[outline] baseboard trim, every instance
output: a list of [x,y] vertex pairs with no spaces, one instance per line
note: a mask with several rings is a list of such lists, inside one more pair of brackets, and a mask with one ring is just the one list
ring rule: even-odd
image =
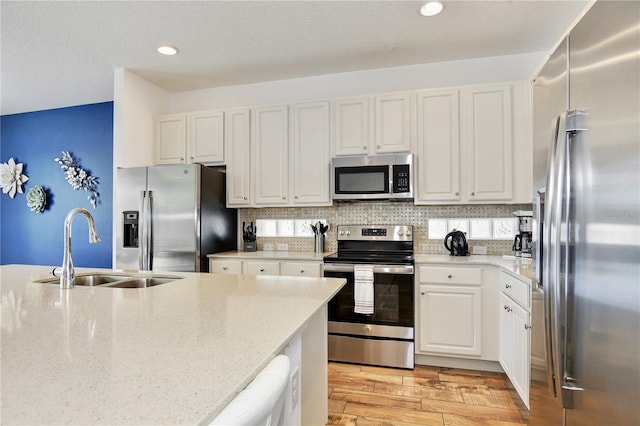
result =
[[498,362],[494,361],[478,360],[459,358],[415,354],[415,365],[421,365],[454,368],[466,369],[483,371],[498,372],[504,373],[504,371]]

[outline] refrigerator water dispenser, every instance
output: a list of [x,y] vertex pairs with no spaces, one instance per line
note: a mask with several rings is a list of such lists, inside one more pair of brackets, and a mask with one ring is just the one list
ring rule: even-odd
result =
[[138,248],[139,213],[138,211],[123,211],[123,247],[131,247]]

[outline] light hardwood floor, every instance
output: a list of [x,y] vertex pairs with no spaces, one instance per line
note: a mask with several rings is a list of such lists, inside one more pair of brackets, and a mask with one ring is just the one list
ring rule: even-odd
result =
[[329,426],[345,426],[349,425],[366,426],[414,426],[418,425],[457,426],[508,426],[527,424],[528,410],[518,397],[504,374],[435,367],[417,366],[413,371],[390,368],[375,367],[329,362]]

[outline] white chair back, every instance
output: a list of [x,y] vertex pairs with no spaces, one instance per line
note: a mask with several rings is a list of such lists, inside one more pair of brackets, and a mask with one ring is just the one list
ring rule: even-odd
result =
[[284,355],[278,355],[256,376],[252,382],[233,399],[213,421],[210,425],[243,426],[271,426],[282,425],[284,420],[284,405],[290,369],[290,359]]

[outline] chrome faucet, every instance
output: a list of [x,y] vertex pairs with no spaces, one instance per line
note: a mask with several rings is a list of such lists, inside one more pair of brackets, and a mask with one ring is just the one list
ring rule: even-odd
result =
[[71,226],[74,216],[79,213],[82,213],[87,219],[89,227],[89,243],[93,244],[100,241],[93,218],[89,211],[83,208],[74,208],[67,215],[64,222],[64,251],[62,269],[60,277],[60,288],[63,289],[73,288],[75,284],[75,274],[71,254]]

